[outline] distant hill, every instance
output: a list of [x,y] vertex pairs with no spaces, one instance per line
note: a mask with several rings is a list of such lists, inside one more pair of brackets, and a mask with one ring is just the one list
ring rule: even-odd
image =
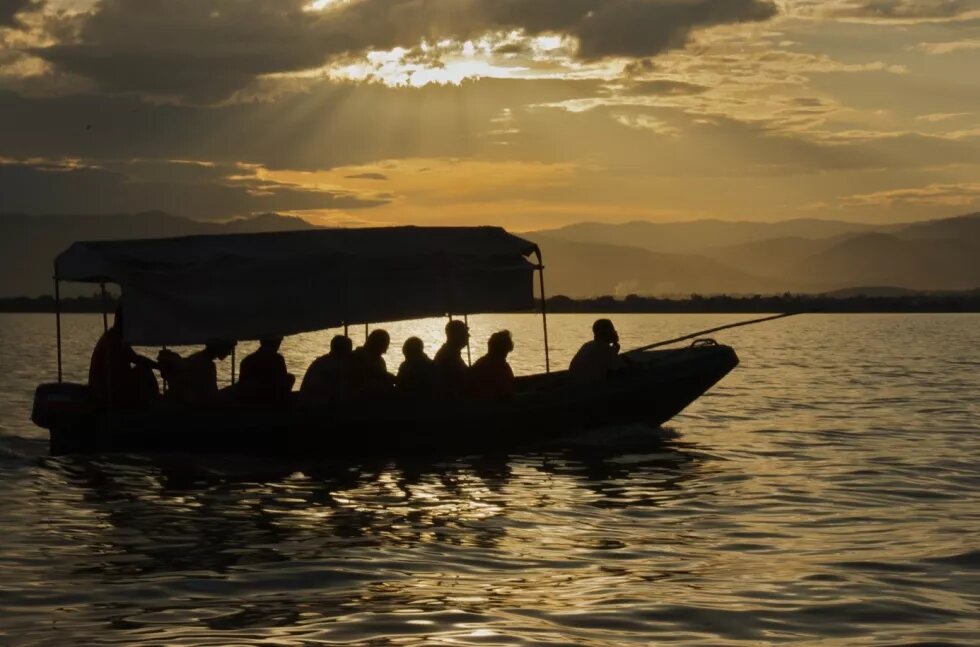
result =
[[839,286],[858,285],[885,285],[922,290],[968,290],[980,285],[980,236],[973,239],[945,238],[906,239],[895,235],[880,233],[871,233],[847,239],[800,261],[791,268],[788,275],[797,279],[818,277],[822,283]]
[[765,277],[777,277],[795,284],[800,282],[790,277],[794,268],[801,259],[809,257],[824,251],[840,241],[841,237],[815,239],[800,237],[779,237],[730,246],[704,249],[700,250],[702,255],[736,268]]
[[[547,267],[548,294],[581,297],[616,295],[760,294],[788,292],[816,293],[870,286],[923,290],[968,290],[980,287],[980,213],[913,224],[880,226],[821,220],[794,220],[778,223],[728,222],[712,220],[683,223],[636,222],[617,225],[586,223],[524,235],[541,245]],[[140,214],[39,216],[0,213],[0,296],[38,296],[52,291],[52,259],[76,240],[101,240],[304,229],[313,227],[302,219],[269,214],[223,223],[198,222],[158,212]],[[91,285],[67,289],[66,295],[91,293]]]
[[639,221],[620,224],[580,223],[557,229],[535,232],[540,235],[570,241],[630,246],[665,253],[702,253],[707,249],[733,246],[767,240],[788,238],[823,239],[850,234],[874,231],[874,226],[863,224],[813,219],[796,219],[779,222],[762,222],[707,220],[659,223]]
[[938,220],[928,221],[906,225],[896,229],[895,234],[904,239],[929,240],[958,239],[965,241],[971,241],[975,244],[980,244],[980,212],[971,214]]
[[634,247],[577,242],[572,242],[538,234],[524,236],[540,245],[546,269],[547,289],[550,294],[577,297],[611,295],[623,297],[633,294],[653,294],[686,295],[693,293],[726,293],[779,292],[787,288],[785,282],[753,276],[702,256],[658,253]]
[[[819,292],[871,285],[927,290],[960,290],[980,287],[980,213],[918,223],[880,226],[821,220],[793,220],[777,223],[731,222],[706,220],[683,223],[636,222],[617,225],[585,223],[534,234],[560,240],[637,247],[650,251],[689,255],[687,266],[710,268],[727,267],[759,280],[749,291],[765,292],[772,285],[796,292]],[[623,279],[636,272],[632,270],[619,273]],[[608,261],[615,268],[619,262],[612,257]],[[603,272],[613,272],[608,266]]]
[[[271,214],[263,214],[251,218],[235,220],[225,223],[207,223],[190,220],[155,211],[136,214],[31,216],[20,214],[0,214],[0,296],[35,296],[52,292],[53,261],[56,256],[78,240],[109,240],[127,238],[151,238],[209,234],[292,230],[312,227],[302,219]],[[91,291],[90,286],[78,290]]]

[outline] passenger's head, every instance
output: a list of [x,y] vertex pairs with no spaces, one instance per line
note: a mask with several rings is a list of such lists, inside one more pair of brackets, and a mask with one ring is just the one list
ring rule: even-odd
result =
[[502,330],[492,334],[488,341],[488,354],[495,357],[506,357],[514,348],[512,337],[510,331],[506,330]]
[[390,336],[388,332],[382,329],[374,329],[368,336],[364,346],[368,350],[380,355],[386,353],[390,345]]
[[338,356],[348,355],[352,353],[353,349],[353,345],[351,339],[343,335],[337,335],[332,338],[330,346],[330,354]]
[[261,339],[259,343],[262,350],[273,352],[278,352],[284,337],[279,336],[273,336],[271,337],[266,337]]
[[230,355],[235,346],[235,342],[231,342],[223,340],[217,340],[206,343],[205,353],[213,359],[224,360]]
[[609,344],[618,343],[619,337],[617,332],[611,320],[607,319],[600,319],[595,321],[592,328],[595,341]]
[[466,323],[461,320],[450,320],[447,324],[445,328],[447,343],[452,346],[460,348],[465,347],[470,338],[469,329]]
[[402,348],[404,357],[407,359],[417,359],[425,356],[424,349],[424,341],[418,337],[409,337],[404,343]]

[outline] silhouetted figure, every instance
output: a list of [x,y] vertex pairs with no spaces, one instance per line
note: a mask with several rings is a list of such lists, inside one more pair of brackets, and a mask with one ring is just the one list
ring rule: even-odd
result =
[[116,310],[112,326],[103,333],[93,350],[90,363],[88,381],[90,392],[94,400],[105,405],[125,407],[147,402],[159,395],[159,388],[152,370],[158,365],[151,360],[136,353],[131,346],[123,341],[123,316],[121,307]]
[[593,323],[593,340],[586,343],[581,347],[572,360],[570,366],[570,372],[579,379],[588,380],[597,380],[604,379],[610,371],[622,368],[625,364],[623,358],[619,355],[620,347],[618,334],[612,322],[608,319],[599,319]]
[[208,342],[205,348],[184,358],[171,351],[161,351],[159,355],[161,370],[170,385],[169,396],[179,402],[190,404],[200,404],[213,403],[219,399],[219,392],[215,360],[224,360],[230,355],[235,345],[235,342],[219,341]]
[[268,404],[281,403],[286,401],[295,381],[295,376],[288,373],[285,360],[279,352],[283,337],[269,337],[261,340],[257,350],[243,359],[240,366],[240,377],[237,389],[238,398],[245,402],[260,404]]
[[438,388],[438,381],[435,364],[425,353],[423,341],[417,337],[409,337],[403,345],[403,354],[405,358],[399,368],[397,376],[397,386],[400,393],[406,398],[412,400],[425,400],[433,398]]
[[507,361],[507,357],[514,347],[510,331],[505,330],[494,333],[489,339],[487,354],[477,360],[469,371],[468,382],[468,392],[472,397],[480,399],[505,399],[513,396],[515,391],[515,380],[513,372]]
[[300,390],[302,397],[307,400],[323,402],[336,402],[350,399],[351,377],[353,354],[353,343],[347,336],[337,335],[331,341],[329,354],[321,356],[312,362],[305,375]]
[[462,350],[466,347],[470,337],[469,329],[465,322],[458,320],[450,320],[445,327],[446,341],[435,355],[434,360],[440,385],[440,389],[446,397],[457,398],[464,394],[467,376],[469,368],[461,356]]
[[395,376],[388,372],[386,363],[383,357],[390,347],[390,335],[384,329],[374,329],[368,336],[364,345],[354,351],[352,367],[352,378],[355,397],[362,398],[372,398],[381,396],[390,395],[396,381]]

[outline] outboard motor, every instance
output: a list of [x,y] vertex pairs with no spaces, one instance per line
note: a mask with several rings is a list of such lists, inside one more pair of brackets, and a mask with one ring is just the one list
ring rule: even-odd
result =
[[90,397],[88,386],[70,383],[51,383],[38,386],[35,392],[31,420],[38,426],[49,429],[65,424],[70,424],[93,410],[93,404]]

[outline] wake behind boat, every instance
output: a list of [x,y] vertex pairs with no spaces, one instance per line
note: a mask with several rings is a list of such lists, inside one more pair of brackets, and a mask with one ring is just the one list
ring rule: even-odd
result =
[[[51,453],[132,452],[388,453],[503,450],[540,443],[583,429],[640,422],[660,426],[693,402],[739,363],[732,348],[702,341],[686,349],[634,352],[628,366],[599,381],[583,381],[565,371],[551,372],[544,290],[544,268],[538,246],[498,228],[405,228],[325,230],[148,240],[76,243],[55,260],[56,300],[60,305],[60,281],[119,285],[125,305],[126,324],[121,335],[127,344],[159,347],[208,343],[217,339],[248,340],[364,324],[428,317],[526,311],[541,303],[546,373],[517,379],[514,396],[504,400],[415,401],[394,397],[377,401],[320,403],[304,401],[293,394],[274,406],[224,402],[190,405],[161,399],[135,406],[115,406],[95,399],[87,386],[62,381],[60,306],[56,310],[59,382],[38,387],[33,420],[50,431]],[[540,300],[534,297],[537,272]]]

